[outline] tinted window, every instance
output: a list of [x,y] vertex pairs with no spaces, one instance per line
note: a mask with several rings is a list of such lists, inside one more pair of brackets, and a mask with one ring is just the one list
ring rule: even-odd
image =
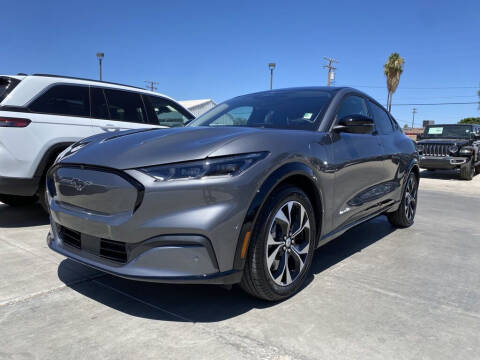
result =
[[362,97],[351,95],[344,99],[337,113],[337,119],[341,119],[349,115],[360,115],[369,116],[367,106],[365,101]]
[[91,117],[99,119],[109,119],[108,108],[104,94],[103,89],[91,87],[90,89],[91,93]]
[[389,116],[388,115],[382,108],[375,104],[371,102],[370,102],[373,114],[374,119],[377,129],[377,131],[381,134],[389,134],[393,132],[394,131],[392,123]]
[[16,86],[21,81],[19,80],[14,78],[4,77],[0,77],[0,102],[2,102],[5,98]]
[[142,99],[140,94],[126,91],[107,89],[104,90],[106,96],[111,120],[141,123],[146,123],[147,121],[146,115]]
[[83,116],[87,117],[90,116],[89,95],[89,87],[84,86],[58,85],[50,88],[30,105],[29,109],[36,112],[72,116]]
[[317,118],[320,119],[323,111],[330,102],[331,96],[330,92],[319,90],[300,90],[296,91],[278,91],[259,93],[242,96],[229,100],[215,107],[203,115],[192,121],[188,126],[234,126],[266,128],[293,129],[298,130],[314,130],[318,128]]
[[160,97],[144,95],[144,98],[149,109],[150,121],[156,125],[166,126],[171,127],[178,127],[182,126],[190,120],[192,119],[192,116],[175,104],[167,99],[162,98]]

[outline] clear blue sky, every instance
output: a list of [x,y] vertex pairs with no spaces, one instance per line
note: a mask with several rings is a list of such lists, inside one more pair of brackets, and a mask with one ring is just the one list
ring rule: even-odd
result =
[[[92,78],[98,77],[97,51],[104,51],[104,80],[144,86],[144,79],[159,81],[158,91],[179,99],[211,98],[218,102],[237,95],[266,89],[269,83],[268,62],[276,61],[274,88],[310,85],[324,85],[326,81],[323,56],[332,56],[338,59],[337,84],[356,86],[385,103],[386,91],[382,66],[391,52],[399,52],[406,62],[400,85],[393,99],[394,103],[466,102],[478,100],[476,88],[442,88],[447,87],[478,87],[480,83],[480,0],[447,1],[443,0],[393,1],[227,1],[27,1],[2,2],[2,30],[0,50],[0,73],[51,73]],[[433,119],[439,122],[454,122],[463,117],[480,116],[477,105],[418,106],[417,120]],[[400,122],[411,121],[412,106],[393,106],[392,112]]]

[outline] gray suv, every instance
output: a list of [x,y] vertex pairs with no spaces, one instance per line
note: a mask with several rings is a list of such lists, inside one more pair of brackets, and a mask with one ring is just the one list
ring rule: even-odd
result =
[[362,222],[385,213],[391,223],[400,227],[408,227],[413,223],[416,209],[419,178],[418,156],[413,142],[405,136],[392,116],[375,100],[353,88],[311,87],[269,91],[237,97],[218,105],[183,128],[134,130],[93,136],[71,146],[61,154],[47,176],[47,185],[52,227],[47,241],[50,248],[81,263],[121,277],[146,281],[188,283],[239,284],[249,293],[265,300],[279,300],[290,296],[299,290],[307,277],[315,249]]

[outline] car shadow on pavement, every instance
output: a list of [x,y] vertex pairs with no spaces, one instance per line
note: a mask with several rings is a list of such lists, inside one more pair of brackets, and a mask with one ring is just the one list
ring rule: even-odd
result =
[[[235,317],[254,309],[271,307],[277,304],[256,299],[243,292],[238,286],[233,286],[230,290],[224,287],[211,285],[197,285],[163,284],[129,280],[98,272],[98,276],[91,276],[80,281],[70,282],[72,272],[85,272],[87,267],[66,258],[58,267],[58,276],[68,287],[83,295],[104,305],[132,316],[163,321],[181,321],[206,323],[220,321]],[[372,220],[353,229],[316,251],[311,273],[305,287],[317,276],[321,276],[321,272],[340,262],[374,243],[395,230],[383,216]]]
[[18,207],[11,207],[0,203],[0,228],[27,227],[45,225],[49,224],[49,218],[47,213],[43,209],[39,203],[35,204],[26,206]]

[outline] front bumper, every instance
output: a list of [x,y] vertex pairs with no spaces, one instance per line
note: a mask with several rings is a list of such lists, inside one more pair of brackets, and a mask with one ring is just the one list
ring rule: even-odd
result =
[[[49,208],[51,217],[52,229],[48,244],[51,249],[87,265],[118,276],[134,279],[162,282],[203,283],[229,284],[239,282],[242,274],[234,267],[238,241],[247,210],[255,194],[256,184],[263,173],[262,168],[252,167],[245,173],[233,178],[222,177],[200,180],[190,180],[160,183],[147,175],[135,170],[118,171],[118,170],[63,164],[52,169],[49,174],[47,183]],[[111,245],[115,251],[119,243],[123,248],[123,258],[112,260],[102,254]],[[74,247],[62,237],[62,228],[74,234],[79,234],[81,246]]]
[[452,157],[448,156],[442,157],[424,156],[420,155],[419,164],[420,168],[431,169],[454,169],[459,167],[467,162],[468,162],[469,158],[465,157]]
[[94,250],[94,247],[86,248],[84,240],[90,240],[90,244],[99,243],[100,239],[82,234],[82,247],[78,248],[65,242],[58,226],[54,224],[51,231],[47,236],[47,244],[49,248],[82,264],[113,275],[134,280],[167,283],[184,283],[233,284],[241,281],[242,271],[233,271],[219,272],[218,266],[213,249],[209,240],[201,236],[188,235],[162,236],[131,246],[127,250],[128,255],[125,263],[120,264],[116,261],[112,261],[101,255],[101,249]]

